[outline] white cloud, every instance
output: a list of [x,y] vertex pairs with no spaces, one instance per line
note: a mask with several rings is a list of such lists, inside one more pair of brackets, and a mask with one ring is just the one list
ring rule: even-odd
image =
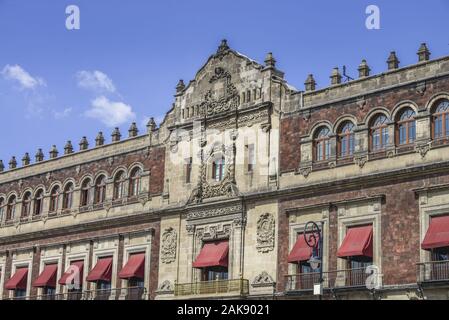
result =
[[72,112],[72,108],[70,107],[68,108],[66,108],[62,111],[53,111],[54,118],[58,120],[68,117],[71,113]]
[[78,81],[78,86],[84,89],[90,90],[96,92],[104,92],[115,93],[116,89],[111,79],[104,73],[100,71],[97,70],[93,71],[79,71],[76,76]]
[[32,76],[25,70],[21,66],[17,65],[11,65],[7,64],[3,69],[1,73],[6,80],[17,81],[22,89],[34,89],[40,86],[44,86],[46,85],[45,81],[41,78]]
[[124,123],[128,122],[135,118],[135,114],[132,110],[132,107],[122,102],[114,102],[103,96],[101,96],[93,100],[91,104],[91,108],[85,112],[85,116],[99,120],[109,127],[117,126]]

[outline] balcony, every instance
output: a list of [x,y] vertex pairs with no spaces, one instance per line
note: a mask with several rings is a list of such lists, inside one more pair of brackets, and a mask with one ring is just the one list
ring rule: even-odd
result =
[[249,294],[249,281],[245,279],[234,279],[232,280],[224,280],[204,281],[192,283],[175,284],[174,293],[176,297],[185,297],[189,296],[201,298],[202,297],[225,296],[231,296],[244,297]]
[[418,283],[436,283],[449,282],[449,261],[430,261],[432,262],[417,263],[417,278]]
[[76,292],[70,292],[61,294],[47,295],[30,296],[22,297],[14,297],[6,299],[8,300],[146,300],[146,288],[138,287],[130,287],[128,288],[115,289],[101,290],[91,290]]
[[[323,289],[331,289],[344,288],[348,289],[361,288],[366,288],[366,281],[370,274],[365,272],[366,268],[358,268],[356,269],[351,269],[339,270],[327,272],[323,272]],[[314,284],[319,284],[319,272],[315,272],[311,273],[305,273],[285,276],[286,280],[286,287],[285,291],[288,293],[306,291],[312,291]]]

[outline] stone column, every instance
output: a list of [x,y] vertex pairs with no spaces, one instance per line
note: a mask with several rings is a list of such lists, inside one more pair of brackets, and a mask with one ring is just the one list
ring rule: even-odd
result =
[[229,270],[229,279],[239,279],[243,277],[243,261],[244,247],[244,243],[243,239],[246,222],[246,218],[242,215],[241,217],[234,219],[232,226],[233,227],[231,235],[229,252],[230,252],[229,263],[230,261]]

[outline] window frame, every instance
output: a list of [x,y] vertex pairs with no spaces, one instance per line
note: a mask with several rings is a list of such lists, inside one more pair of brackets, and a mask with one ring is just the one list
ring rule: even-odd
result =
[[[355,125],[352,121],[348,120],[342,123],[338,132],[338,144],[337,142],[338,149],[337,151],[338,157],[343,159],[353,157],[355,148],[355,135],[354,131]],[[350,131],[345,131],[344,129],[349,125],[351,126]],[[345,150],[347,150],[344,154],[342,146],[345,145]]]
[[[313,157],[315,162],[324,162],[330,160],[331,154],[331,147],[330,140],[331,130],[326,126],[322,126],[317,129],[317,130],[314,136],[313,143],[313,149],[314,157]],[[326,135],[321,137],[320,137],[322,132],[327,130]]]
[[[389,141],[390,137],[388,129],[388,123],[389,119],[385,114],[381,113],[376,115],[373,119],[372,123],[369,128],[370,136],[369,135],[370,148],[370,152],[380,152],[385,151]],[[377,131],[379,136],[379,144],[374,145],[374,138]],[[375,124],[380,118],[384,118],[386,120],[379,125]]]
[[[402,109],[396,124],[396,146],[405,146],[413,144],[416,140],[416,123],[415,116],[416,118],[416,113],[412,108],[409,107]],[[408,111],[411,111],[411,115],[405,119],[402,119],[403,117]],[[402,127],[405,131],[405,142],[403,142],[402,135]],[[412,128],[413,130],[413,139],[410,138]]]
[[[443,99],[436,103],[436,106],[432,115],[432,139],[438,141],[438,140],[442,140],[449,139],[449,100],[445,99]],[[437,138],[436,133],[436,127],[437,119],[441,117],[441,134]],[[447,109],[441,112],[437,110],[444,104],[447,104]]]

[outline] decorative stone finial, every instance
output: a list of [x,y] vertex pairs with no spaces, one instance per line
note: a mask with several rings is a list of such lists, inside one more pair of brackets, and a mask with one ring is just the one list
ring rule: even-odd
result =
[[229,49],[229,47],[227,43],[227,40],[225,39],[224,38],[221,42],[220,46],[218,48],[217,53],[221,53]]
[[316,81],[314,79],[313,74],[309,74],[305,82],[305,87],[306,91],[314,91],[316,88]]
[[153,117],[151,117],[148,122],[147,125],[147,129],[148,133],[149,133],[156,130],[156,125],[155,121]]
[[17,166],[17,162],[15,156],[13,156],[9,162],[9,169],[15,169]]
[[3,172],[5,167],[4,168],[3,160],[0,160],[0,172]]
[[359,78],[369,77],[371,69],[370,68],[368,65],[366,60],[364,58],[358,68],[359,74]]
[[118,127],[116,127],[112,133],[111,135],[112,139],[112,142],[116,142],[120,141],[121,137],[121,135],[120,131]]
[[26,152],[22,159],[22,166],[26,166],[30,164],[30,157],[28,152]]
[[135,122],[133,122],[130,127],[128,131],[129,135],[129,137],[136,137],[138,134],[138,130],[137,126]]
[[388,70],[393,70],[398,68],[400,62],[396,55],[396,52],[394,51],[392,51],[387,61],[388,66]]
[[79,144],[81,152],[83,150],[87,150],[89,145],[87,138],[85,136],[83,137],[82,138]]
[[176,87],[176,93],[180,93],[185,89],[185,85],[183,80],[181,79],[180,79]]
[[426,43],[422,43],[417,53],[417,54],[419,58],[419,62],[426,61],[427,61],[430,59],[430,55],[431,53],[427,47]]
[[339,71],[339,68],[337,67],[335,68],[334,68],[330,77],[331,81],[331,85],[333,85],[340,84],[341,82],[342,77]]
[[105,139],[103,135],[103,132],[99,131],[95,140],[95,143],[97,147],[100,146],[104,145]]
[[44,154],[41,148],[40,147],[35,155],[35,160],[36,162],[40,162],[44,160]]
[[273,67],[274,69],[276,62],[276,60],[274,58],[272,53],[270,52],[269,52],[266,57],[264,62],[267,67]]
[[55,144],[54,146],[53,144],[52,148],[49,153],[50,157],[50,159],[53,159],[57,157],[58,155],[58,151]]
[[67,155],[73,153],[73,146],[70,140],[68,141],[67,142],[64,148],[64,154]]

